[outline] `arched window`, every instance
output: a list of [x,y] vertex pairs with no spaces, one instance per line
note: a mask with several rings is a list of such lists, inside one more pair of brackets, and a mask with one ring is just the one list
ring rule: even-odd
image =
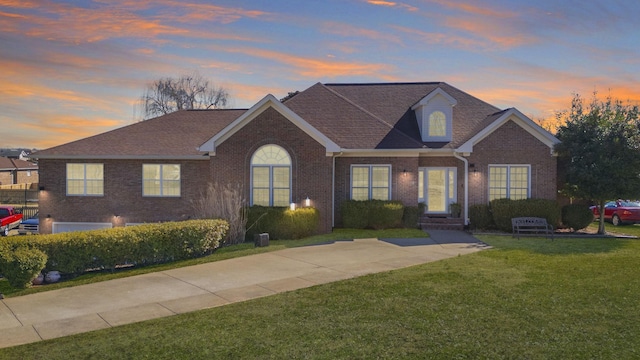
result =
[[442,136],[446,136],[447,132],[446,125],[446,117],[444,113],[440,111],[433,111],[429,116],[428,135],[431,137]]
[[291,159],[286,150],[279,146],[273,144],[269,144],[261,147],[254,153],[251,159],[251,204],[265,206],[289,206],[291,198]]

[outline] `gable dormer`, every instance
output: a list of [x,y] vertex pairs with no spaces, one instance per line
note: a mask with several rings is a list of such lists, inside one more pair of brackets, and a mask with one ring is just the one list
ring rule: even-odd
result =
[[455,99],[440,88],[437,88],[422,99],[411,108],[415,113],[423,142],[450,142],[452,139],[452,108],[458,103]]

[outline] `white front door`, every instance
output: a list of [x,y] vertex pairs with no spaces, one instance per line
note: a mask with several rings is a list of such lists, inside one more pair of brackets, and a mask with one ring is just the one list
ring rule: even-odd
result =
[[419,169],[419,181],[421,186],[419,186],[419,202],[424,202],[426,205],[426,213],[431,214],[445,214],[449,213],[449,205],[457,200],[456,186],[457,180],[456,172],[456,167],[426,167]]

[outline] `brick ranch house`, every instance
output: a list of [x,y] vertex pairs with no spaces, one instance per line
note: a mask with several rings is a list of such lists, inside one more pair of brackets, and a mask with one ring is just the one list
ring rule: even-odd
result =
[[24,160],[6,157],[0,157],[0,185],[32,184],[36,184],[39,182],[38,169],[38,165]]
[[427,215],[436,217],[448,214],[451,203],[462,204],[462,220],[468,223],[468,206],[474,204],[485,204],[496,198],[556,198],[556,159],[552,149],[559,140],[514,108],[501,110],[443,82],[422,83],[316,84],[283,102],[269,94],[249,109],[184,110],[144,121],[91,137],[37,152],[32,156],[40,160],[40,223],[42,233],[117,226],[136,223],[181,220],[193,217],[192,201],[200,196],[209,183],[241,185],[248,204],[269,206],[310,205],[320,210],[319,232],[328,232],[341,225],[340,206],[347,199],[397,199],[410,207],[425,202]]

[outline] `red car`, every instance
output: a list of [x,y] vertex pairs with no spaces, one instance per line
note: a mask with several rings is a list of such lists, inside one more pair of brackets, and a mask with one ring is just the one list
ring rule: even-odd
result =
[[[631,224],[640,223],[640,202],[636,201],[627,201],[620,200],[616,201],[606,202],[604,214],[605,221],[610,221],[615,226],[626,224]],[[599,211],[597,206],[592,206],[590,207],[596,219],[599,218]]]

